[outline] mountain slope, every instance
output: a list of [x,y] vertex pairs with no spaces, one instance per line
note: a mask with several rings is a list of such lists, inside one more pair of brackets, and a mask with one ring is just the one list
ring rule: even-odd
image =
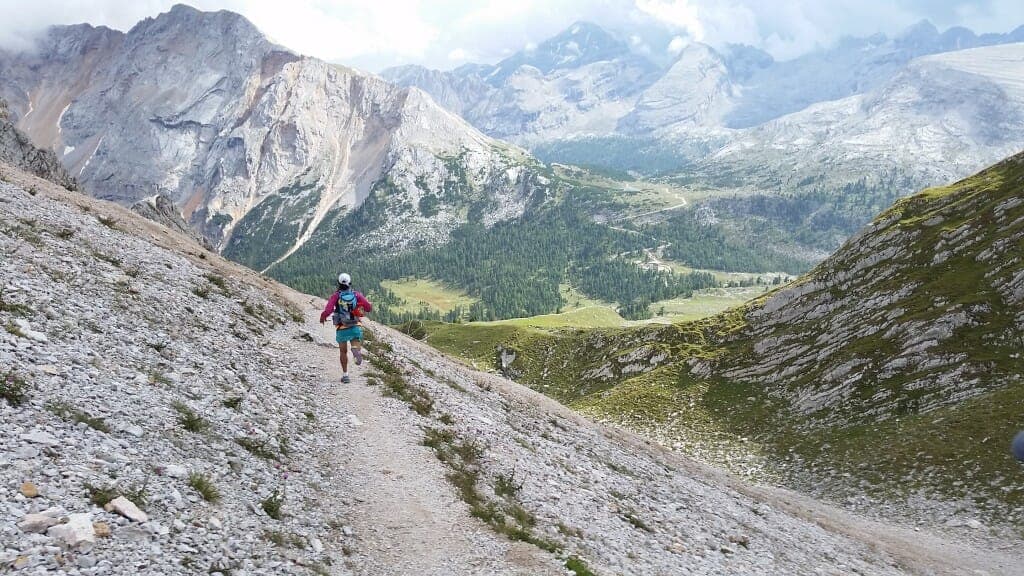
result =
[[[325,343],[315,321],[322,301],[287,290],[219,257],[196,252],[192,241],[111,204],[76,195],[7,168],[0,196],[0,247],[13,265],[0,267],[2,293],[0,355],[5,368],[0,413],[5,424],[0,440],[0,493],[8,504],[0,518],[0,567],[14,570],[119,574],[235,571],[256,574],[543,574],[774,573],[959,574],[965,569],[1004,573],[1019,565],[1019,554],[978,548],[923,532],[865,521],[796,495],[752,486],[576,416],[560,405],[502,379],[467,370],[384,328],[371,324],[370,366],[359,367],[351,387],[336,384],[336,351]],[[118,493],[144,507],[145,519],[123,503],[108,511],[101,502]],[[12,402],[13,382],[26,382],[26,397]]]
[[[32,53],[0,54],[0,93],[7,96],[17,114],[17,122],[41,147],[53,149],[93,195],[129,204],[158,193],[173,199],[190,223],[220,247],[250,266],[262,269],[306,242],[331,211],[350,211],[360,206],[375,187],[390,181],[396,192],[388,201],[396,211],[407,205],[414,213],[422,196],[444,197],[443,181],[456,175],[505,209],[495,211],[495,220],[515,216],[525,162],[522,153],[490,140],[416,90],[401,89],[378,78],[301,56],[271,43],[243,17],[229,12],[204,13],[179,4],[167,13],[142,21],[126,34],[87,26],[53,27]],[[439,202],[439,219],[402,219],[403,239],[381,238],[383,244],[418,238],[439,241],[464,218],[461,206]],[[202,72],[195,73],[194,62],[203,62]]]
[[41,150],[32,145],[31,141],[11,124],[6,102],[0,98],[0,162],[6,163],[30,172],[40,177],[72,190],[77,189],[78,185],[74,178],[69,175],[52,152]]
[[499,331],[466,326],[433,342],[451,351],[481,360],[590,414],[620,422],[676,446],[752,474],[779,478],[810,491],[846,498],[852,507],[905,507],[934,521],[960,522],[977,514],[1018,528],[1024,524],[1024,502],[1014,483],[1021,467],[1004,448],[1019,426],[1024,359],[1020,351],[1024,328],[1024,157],[1022,153],[963,181],[902,200],[801,280],[743,307],[700,322],[618,331],[561,332]]

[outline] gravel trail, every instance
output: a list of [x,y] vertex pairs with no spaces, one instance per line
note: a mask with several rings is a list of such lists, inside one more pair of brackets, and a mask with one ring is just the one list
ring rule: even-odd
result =
[[[510,542],[498,536],[482,522],[471,517],[445,478],[445,470],[430,449],[422,445],[423,432],[408,407],[399,401],[381,396],[380,389],[366,385],[367,364],[357,367],[350,362],[351,384],[341,384],[337,349],[320,345],[316,359],[326,375],[327,402],[331,412],[341,415],[348,425],[344,442],[345,450],[333,454],[332,465],[346,472],[348,495],[352,505],[345,515],[356,536],[356,557],[349,564],[356,574],[375,575],[447,575],[468,574],[527,575],[564,574],[550,556],[527,544]],[[317,334],[329,342],[332,335],[329,327],[319,329]],[[317,319],[313,309],[308,315],[313,326]]]

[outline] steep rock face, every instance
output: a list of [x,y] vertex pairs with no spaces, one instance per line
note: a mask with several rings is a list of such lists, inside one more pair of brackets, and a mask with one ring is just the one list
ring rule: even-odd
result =
[[662,77],[641,94],[632,112],[620,122],[619,128],[628,133],[648,134],[658,132],[667,133],[685,131],[690,129],[720,126],[725,115],[734,105],[735,96],[727,64],[718,53],[708,46],[700,44],[692,44],[684,49],[677,60]]
[[[463,173],[473,186],[483,189],[501,178],[512,157],[523,158],[518,152],[500,147],[417,90],[401,89],[380,79],[314,59],[301,57],[273,44],[241,16],[228,12],[206,13],[178,5],[168,13],[141,22],[126,34],[84,26],[53,28],[34,54],[0,55],[6,75],[0,87],[22,105],[18,119],[41,145],[54,149],[94,195],[126,204],[160,193],[174,200],[190,223],[221,248],[242,221],[251,235],[242,241],[260,246],[265,257],[247,264],[270,264],[308,241],[329,211],[358,208],[377,183],[387,178],[409,186],[438,174]],[[446,164],[441,158],[460,158],[459,162]]]
[[16,129],[10,121],[6,102],[0,98],[0,161],[20,168],[71,190],[78,189],[78,184],[75,179],[70,176],[60,163],[55,154],[48,150],[41,150],[32,145],[28,137]]
[[184,219],[178,209],[170,199],[162,195],[156,195],[137,202],[131,206],[132,211],[148,219],[161,224],[171,229],[191,237],[208,249],[212,250],[213,246],[203,237],[195,232]]

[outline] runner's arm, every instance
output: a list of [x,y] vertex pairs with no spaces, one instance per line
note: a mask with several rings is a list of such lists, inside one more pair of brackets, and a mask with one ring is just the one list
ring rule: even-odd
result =
[[363,312],[372,312],[373,307],[371,303],[365,297],[362,293],[356,291],[357,303],[357,307],[363,308]]
[[338,293],[336,291],[328,300],[326,305],[320,317],[320,324],[324,323],[328,317],[332,314],[336,306],[338,297]]

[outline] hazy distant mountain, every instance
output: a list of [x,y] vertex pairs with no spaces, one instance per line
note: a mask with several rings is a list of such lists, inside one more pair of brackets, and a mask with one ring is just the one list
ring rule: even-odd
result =
[[819,178],[841,181],[874,180],[896,168],[908,177],[907,187],[953,180],[1007,155],[1024,149],[1024,42],[950,52],[915,59],[890,79],[869,92],[817,105],[736,134],[732,141],[703,162],[701,172],[722,177],[744,177],[750,182],[773,182],[783,188],[815,187]]
[[[696,43],[686,47],[668,67],[660,67],[630,51],[626,43],[592,24],[576,24],[533,50],[521,52],[494,66],[468,65],[450,72],[430,71],[418,66],[385,71],[384,76],[402,85],[420,87],[486,133],[520,143],[542,152],[545,159],[656,173],[671,173],[716,152],[722,146],[747,146],[773,128],[750,130],[776,119],[799,133],[799,124],[819,114],[811,106],[875,92],[899,77],[904,84],[915,81],[907,66],[918,57],[952,51],[1024,41],[1024,26],[1008,34],[977,35],[962,27],[940,32],[926,20],[893,38],[877,35],[866,38],[845,38],[835,45],[788,61],[775,61],[769,54],[749,46],[731,45],[718,49]],[[955,162],[963,167],[941,172],[939,179],[964,175],[1004,155],[1011,147],[1008,143],[992,153],[982,152]],[[932,115],[933,127],[949,140],[947,148],[958,149],[971,145],[954,131],[944,129],[938,116]],[[979,112],[977,131],[993,132],[987,124],[998,116]],[[893,147],[904,147],[907,141],[892,142]],[[837,122],[843,116],[839,108],[834,109]],[[804,116],[788,116],[804,110]]]
[[987,34],[978,36],[966,28],[956,27],[941,33],[929,21],[923,21],[896,37],[890,38],[880,34],[866,38],[846,38],[830,49],[815,51],[792,60],[778,62],[757,68],[744,82],[744,97],[727,119],[726,124],[734,128],[751,127],[786,114],[801,110],[814,103],[835,100],[875,89],[900,72],[907,63],[917,57],[962,49],[1024,41],[1024,25],[1008,34]]
[[400,85],[419,87],[433,96],[439,103],[460,114],[487,134],[525,144],[571,135],[604,134],[615,131],[618,120],[634,108],[641,92],[657,80],[659,72],[658,66],[643,56],[633,53],[626,43],[594,24],[579,22],[533,49],[521,51],[494,65],[467,65],[449,72],[433,71],[420,66],[404,66],[383,71],[385,78]]

